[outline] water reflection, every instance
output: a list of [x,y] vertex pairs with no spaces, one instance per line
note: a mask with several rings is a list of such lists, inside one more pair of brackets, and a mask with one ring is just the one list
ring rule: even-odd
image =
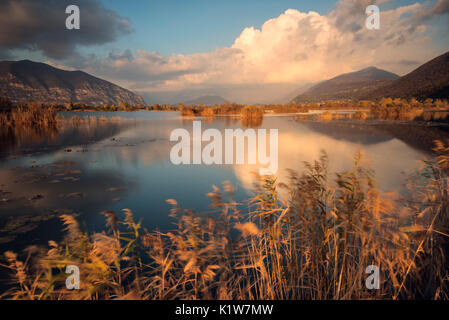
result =
[[[171,163],[169,157],[172,144],[169,139],[172,130],[178,128],[192,129],[192,119],[183,118],[172,112],[138,112],[134,113],[75,113],[82,121],[68,121],[55,132],[36,136],[32,133],[13,133],[12,142],[7,142],[10,136],[2,135],[0,170],[0,249],[8,249],[14,246],[23,246],[48,240],[57,236],[57,214],[64,212],[78,213],[88,228],[102,228],[104,218],[97,213],[104,210],[131,209],[138,218],[144,218],[144,225],[150,229],[159,228],[165,230],[172,226],[168,217],[169,207],[165,200],[171,198],[177,199],[182,207],[203,211],[209,210],[207,194],[213,184],[220,186],[222,181],[229,180],[236,186],[236,197],[239,202],[251,195],[253,179],[252,172],[258,171],[259,165],[191,165],[176,166]],[[305,161],[312,161],[319,158],[322,149],[329,154],[331,172],[351,169],[353,153],[360,147],[376,174],[379,187],[386,191],[401,190],[404,179],[402,172],[418,167],[417,161],[430,155],[432,137],[446,137],[446,133],[436,128],[419,128],[407,126],[369,125],[355,122],[327,123],[308,121],[296,121],[291,117],[267,117],[256,123],[242,123],[240,118],[224,116],[203,120],[202,129],[215,128],[220,130],[253,127],[279,130],[279,162],[278,181],[287,181],[287,169],[301,170]],[[11,237],[1,231],[11,220],[21,216],[31,217],[48,216],[30,233],[18,233]],[[84,120],[89,117],[110,118],[99,120]],[[65,117],[69,118],[75,114],[67,113]],[[112,119],[119,116],[122,120]]]
[[94,117],[87,117],[84,119],[61,121],[54,125],[42,127],[25,126],[9,127],[0,127],[0,159],[10,156],[27,155],[29,156],[40,152],[45,153],[54,151],[64,147],[87,145],[95,141],[99,141],[112,136],[132,125],[136,119],[127,119],[127,121],[105,121],[107,120]]

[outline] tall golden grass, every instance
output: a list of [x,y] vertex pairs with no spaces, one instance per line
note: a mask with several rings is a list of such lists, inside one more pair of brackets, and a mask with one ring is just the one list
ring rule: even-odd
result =
[[23,126],[48,127],[54,126],[57,120],[57,113],[55,109],[50,107],[48,108],[39,103],[30,103],[23,107],[18,107],[11,110],[7,112],[0,113],[0,126],[4,127]]
[[[408,100],[398,98],[394,99],[390,98],[383,98],[378,101],[369,101],[367,100],[355,102],[345,101],[327,101],[316,103],[298,104],[293,102],[289,104],[275,104],[261,105],[257,106],[253,105],[246,106],[235,104],[226,104],[207,107],[202,105],[178,106],[182,116],[210,116],[227,114],[236,115],[241,115],[242,119],[249,119],[251,115],[259,112],[263,115],[265,113],[307,113],[311,110],[320,110],[325,111],[318,115],[314,114],[310,116],[313,119],[327,122],[333,120],[344,118],[360,120],[366,120],[367,118],[381,120],[406,121],[434,121],[447,122],[447,114],[441,111],[449,109],[449,103],[447,100],[435,99],[427,99],[423,101],[419,101],[413,98]],[[349,110],[356,111],[352,114],[348,114],[332,113],[328,111]],[[432,113],[423,111],[435,111]],[[303,117],[299,118],[308,119]]]
[[187,106],[183,105],[179,105],[178,108],[182,116],[189,116],[187,117],[196,116],[204,116],[225,115],[223,114],[232,115],[239,115],[241,112],[244,106],[239,104],[231,103],[226,103],[221,105],[208,106],[200,105],[191,105]]
[[227,115],[239,115],[244,118],[257,117],[262,117],[265,112],[272,113],[292,113],[307,112],[308,110],[307,106],[294,104],[272,104],[263,106],[253,105],[243,105],[227,103],[226,104],[211,106],[205,106],[201,105],[197,106],[193,105],[187,106],[180,105],[179,108],[182,116],[202,116]]
[[[449,147],[439,141],[435,150],[440,154],[436,159],[423,162],[422,167],[410,175],[410,197],[406,199],[394,194],[381,192],[377,189],[373,172],[365,166],[360,151],[354,155],[353,170],[336,173],[333,180],[328,170],[328,159],[324,151],[318,161],[306,164],[302,174],[291,171],[288,183],[279,183],[273,178],[255,179],[256,196],[245,203],[237,203],[234,199],[234,187],[226,181],[222,188],[214,187],[209,195],[215,214],[203,215],[181,209],[175,199],[166,200],[172,207],[169,215],[176,220],[176,227],[170,232],[148,232],[135,220],[130,210],[124,208],[121,219],[114,211],[102,212],[106,219],[106,231],[92,234],[83,231],[74,217],[69,215],[61,216],[67,234],[65,240],[59,243],[51,241],[47,248],[30,248],[22,259],[14,252],[5,253],[13,287],[2,297],[12,299],[298,299],[448,299],[448,269]],[[70,291],[64,287],[66,265],[78,265],[81,271],[81,289]],[[380,268],[380,290],[369,290],[365,287],[366,269],[370,264]]]

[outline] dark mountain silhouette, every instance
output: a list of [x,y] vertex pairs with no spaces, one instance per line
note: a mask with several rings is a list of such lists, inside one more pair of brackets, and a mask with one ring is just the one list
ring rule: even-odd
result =
[[183,102],[182,104],[187,105],[220,105],[229,102],[223,98],[219,96],[211,95],[205,95],[195,99]]
[[411,98],[413,97],[418,99],[433,98],[449,98],[449,51],[441,55],[424,64],[408,74],[400,78],[385,86],[383,86],[374,90],[364,97],[370,99],[386,97],[397,98]]
[[0,62],[0,96],[5,97],[14,103],[21,103],[34,101],[52,103],[78,102],[93,105],[118,104],[122,102],[131,105],[144,104],[144,100],[139,96],[127,90],[107,81],[97,78],[81,71],[68,71],[59,69],[43,63],[38,63],[27,60],[20,61],[4,61]]
[[356,100],[360,97],[365,95],[374,89],[384,85],[390,83],[394,80],[399,78],[399,76],[393,73],[373,67],[369,67],[356,72],[343,74],[329,80],[323,81],[312,87],[302,94],[301,94],[292,100],[297,103],[309,103],[325,101],[346,100]]

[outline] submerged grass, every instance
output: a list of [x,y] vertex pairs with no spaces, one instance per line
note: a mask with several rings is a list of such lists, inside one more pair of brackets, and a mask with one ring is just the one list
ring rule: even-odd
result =
[[[435,160],[423,162],[423,166],[410,176],[410,197],[406,199],[394,194],[386,194],[377,190],[373,172],[365,166],[360,153],[355,154],[352,171],[336,173],[333,180],[328,171],[328,159],[325,153],[314,163],[305,163],[305,173],[290,172],[290,181],[280,184],[273,178],[255,179],[257,195],[244,204],[233,201],[234,188],[226,181],[221,189],[214,186],[210,195],[211,205],[217,212],[213,215],[201,215],[180,208],[174,199],[166,200],[172,207],[169,215],[176,220],[176,228],[169,232],[148,232],[134,219],[131,211],[124,208],[121,219],[114,211],[102,212],[106,219],[106,231],[92,234],[83,231],[75,218],[70,215],[61,215],[67,235],[61,243],[50,241],[48,248],[29,248],[23,258],[12,252],[5,252],[6,266],[11,272],[12,288],[2,296],[9,299],[359,299],[448,299],[448,265],[447,261],[449,216],[449,147],[439,141],[435,150],[440,154]],[[67,265],[76,265],[80,267],[81,289],[70,291],[65,288],[65,269]],[[371,265],[378,266],[380,271],[380,290],[368,290],[365,285],[366,268]]]

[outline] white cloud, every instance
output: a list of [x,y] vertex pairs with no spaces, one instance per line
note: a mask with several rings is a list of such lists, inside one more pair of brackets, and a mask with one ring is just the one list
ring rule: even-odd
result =
[[[291,84],[301,85],[308,82],[320,81],[345,72],[349,72],[373,65],[403,74],[417,66],[410,62],[424,62],[441,53],[433,46],[428,27],[424,22],[416,23],[416,18],[433,9],[418,3],[381,12],[381,29],[376,31],[365,29],[365,7],[373,2],[366,0],[341,0],[335,10],[324,16],[312,11],[307,13],[292,9],[288,9],[278,17],[266,21],[260,29],[250,27],[243,30],[231,47],[218,49],[212,52],[185,55],[177,54],[165,57],[153,52],[138,50],[135,57],[129,51],[117,54],[112,54],[105,60],[87,64],[86,70],[98,75],[104,76],[134,90],[148,92],[196,90],[244,85],[260,85],[260,92],[264,91],[266,86],[284,84],[291,90]],[[244,93],[235,94],[235,99],[245,100]]]

